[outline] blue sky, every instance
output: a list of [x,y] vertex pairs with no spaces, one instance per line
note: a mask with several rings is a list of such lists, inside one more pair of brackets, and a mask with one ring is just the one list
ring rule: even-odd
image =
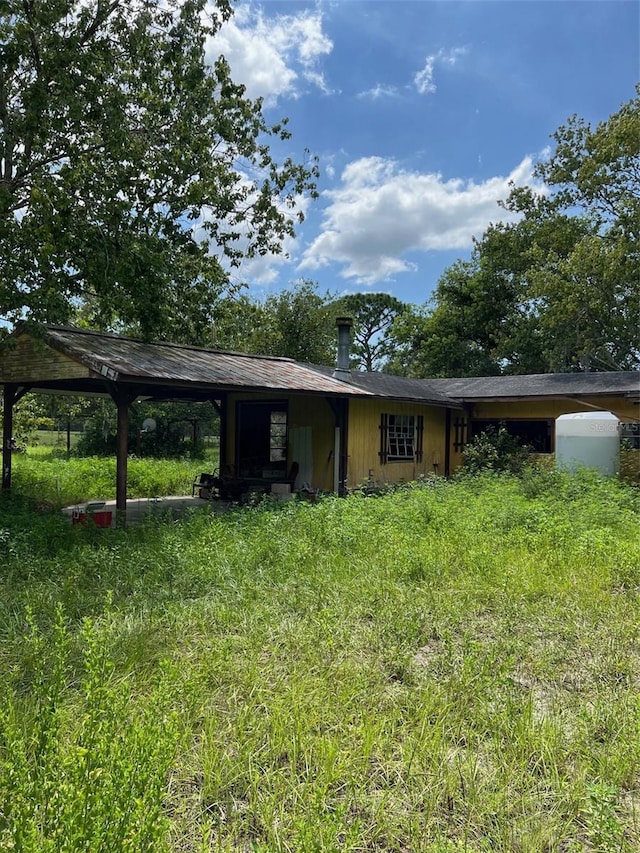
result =
[[254,297],[276,291],[303,277],[317,281],[322,292],[384,291],[413,304],[425,303],[443,271],[458,258],[469,257],[472,236],[480,237],[490,222],[506,218],[497,202],[507,196],[509,182],[532,184],[532,167],[552,144],[551,134],[574,113],[596,125],[633,97],[640,74],[640,4],[635,0],[537,0],[467,0],[463,2],[420,0],[339,0],[313,3],[271,0],[258,4],[236,4],[234,16],[208,47],[210,57],[224,52],[236,81],[246,84],[248,96],[263,96],[267,120],[288,116],[293,139],[273,151],[302,159],[305,147],[320,158],[319,199],[300,201],[306,218],[286,247],[289,257],[263,258],[244,264],[234,279],[247,282]]

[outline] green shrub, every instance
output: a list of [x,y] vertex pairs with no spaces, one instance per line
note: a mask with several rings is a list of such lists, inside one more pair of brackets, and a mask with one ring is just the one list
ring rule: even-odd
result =
[[523,446],[518,438],[509,434],[505,426],[501,425],[497,429],[491,425],[479,435],[475,436],[471,442],[467,444],[463,452],[463,463],[464,471],[468,473],[475,473],[488,470],[500,472],[520,473],[531,463],[531,450],[527,445]]

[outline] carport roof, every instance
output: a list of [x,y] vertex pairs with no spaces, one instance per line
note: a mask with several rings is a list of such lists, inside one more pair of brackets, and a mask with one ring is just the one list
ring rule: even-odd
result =
[[109,393],[109,383],[138,388],[140,396],[158,399],[209,399],[226,391],[242,391],[315,394],[344,397],[399,399],[453,407],[460,405],[443,392],[434,390],[428,380],[410,380],[399,377],[354,372],[343,379],[332,376],[333,368],[302,363],[286,358],[253,355],[170,343],[148,343],[118,335],[60,326],[46,326],[36,335],[18,327],[13,337],[15,345],[0,352],[0,382],[28,386],[35,390],[75,393]]
[[7,347],[0,355],[0,382],[27,385],[34,389],[86,393],[105,393],[109,382],[139,387],[144,396],[161,397],[176,394],[184,398],[203,398],[223,391],[242,390],[314,393],[337,395],[367,395],[366,391],[348,388],[341,382],[290,359],[256,356],[168,343],[148,343],[118,335],[60,326],[46,326],[37,337],[19,328],[14,334],[15,348]]

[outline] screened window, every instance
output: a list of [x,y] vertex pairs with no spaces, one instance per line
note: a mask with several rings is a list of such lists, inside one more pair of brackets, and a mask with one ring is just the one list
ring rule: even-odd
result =
[[383,463],[390,461],[420,461],[422,457],[423,425],[423,416],[401,414],[382,414],[380,427],[381,435],[380,457]]
[[620,437],[627,449],[640,449],[640,422],[623,423],[620,424]]

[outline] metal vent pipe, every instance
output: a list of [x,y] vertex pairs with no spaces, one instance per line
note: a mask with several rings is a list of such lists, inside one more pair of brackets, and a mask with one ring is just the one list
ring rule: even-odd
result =
[[336,321],[338,336],[337,365],[332,375],[336,378],[349,378],[350,374],[350,358],[351,336],[351,329],[353,325],[353,321],[351,317],[339,317]]

